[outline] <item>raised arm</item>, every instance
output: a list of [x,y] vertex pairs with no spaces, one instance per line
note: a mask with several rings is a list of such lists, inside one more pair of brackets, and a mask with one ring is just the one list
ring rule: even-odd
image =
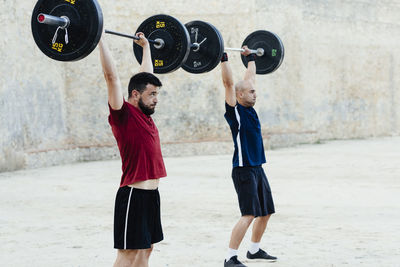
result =
[[148,40],[147,40],[142,32],[139,32],[136,34],[139,38],[140,36],[140,40],[135,40],[135,44],[136,43],[141,46],[143,50],[142,57],[142,62],[140,67],[139,72],[144,72],[153,73],[154,71],[152,62],[150,46]]
[[226,53],[224,53],[224,54],[221,61],[222,81],[225,88],[225,100],[227,104],[233,107],[236,105],[236,98],[233,79],[232,71],[230,66],[228,62],[228,57]]
[[[247,69],[245,73],[244,80],[249,81],[254,86],[255,86],[256,76],[256,65],[254,60],[252,61],[248,61],[248,64]],[[246,45],[242,47],[245,51],[241,54],[247,57],[248,56],[251,54],[251,52]],[[256,55],[254,54],[252,54],[252,57],[256,57]]]
[[107,84],[108,92],[108,101],[112,109],[117,110],[121,109],[123,102],[123,97],[121,85],[115,64],[110,52],[102,37],[99,43],[100,54],[100,58],[105,79]]

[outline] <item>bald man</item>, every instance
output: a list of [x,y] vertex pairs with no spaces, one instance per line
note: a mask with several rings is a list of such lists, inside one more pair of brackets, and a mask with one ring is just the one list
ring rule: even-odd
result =
[[260,242],[265,230],[270,217],[275,211],[273,200],[270,187],[262,166],[266,162],[261,131],[261,126],[256,112],[253,107],[256,102],[256,91],[255,87],[256,67],[255,62],[256,56],[245,46],[242,55],[246,56],[248,62],[248,66],[243,80],[234,85],[233,80],[232,72],[228,62],[228,57],[225,52],[221,60],[222,78],[225,89],[226,110],[225,117],[231,129],[235,149],[233,157],[233,163],[232,178],[237,195],[241,213],[241,217],[234,227],[232,231],[228,252],[224,262],[224,267],[243,267],[246,266],[237,259],[237,251],[250,224],[254,221],[251,238],[250,246],[246,256],[249,260],[258,259],[269,261],[277,261],[276,257],[267,254],[264,250],[260,249]]

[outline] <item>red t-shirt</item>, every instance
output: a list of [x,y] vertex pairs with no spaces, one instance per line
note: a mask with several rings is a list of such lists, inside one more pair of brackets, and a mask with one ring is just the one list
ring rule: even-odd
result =
[[165,177],[166,173],[162,155],[158,130],[154,122],[151,117],[146,115],[138,108],[124,101],[122,108],[119,110],[113,110],[109,104],[110,111],[109,120],[113,133],[118,145],[122,161],[122,174],[120,186],[121,187],[140,181]]

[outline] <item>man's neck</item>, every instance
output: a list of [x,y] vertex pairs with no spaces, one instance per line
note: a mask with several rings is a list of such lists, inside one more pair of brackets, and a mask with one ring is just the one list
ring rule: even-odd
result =
[[127,102],[131,104],[133,106],[140,110],[142,112],[143,112],[138,103],[138,101],[133,100],[135,99],[129,98]]
[[247,105],[238,99],[237,100],[238,104],[239,104],[244,107],[249,107]]

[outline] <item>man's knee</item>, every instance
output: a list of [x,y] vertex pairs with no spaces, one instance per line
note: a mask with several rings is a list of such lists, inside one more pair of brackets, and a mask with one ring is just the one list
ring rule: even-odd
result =
[[138,253],[138,250],[118,250],[118,253],[116,263],[114,266],[123,267],[127,266],[132,266],[135,261],[136,258]]
[[153,245],[151,248],[147,249],[145,249],[139,250],[136,256],[137,260],[140,261],[147,261],[149,258],[152,252],[153,249]]
[[246,216],[242,216],[241,219],[243,223],[250,225],[254,219],[255,217],[251,215],[244,215]]
[[149,258],[153,250],[153,246],[151,246],[151,248],[145,250],[144,252],[146,257]]
[[270,218],[272,214],[267,214],[269,215],[258,217],[261,219],[265,220],[269,220],[269,218]]

